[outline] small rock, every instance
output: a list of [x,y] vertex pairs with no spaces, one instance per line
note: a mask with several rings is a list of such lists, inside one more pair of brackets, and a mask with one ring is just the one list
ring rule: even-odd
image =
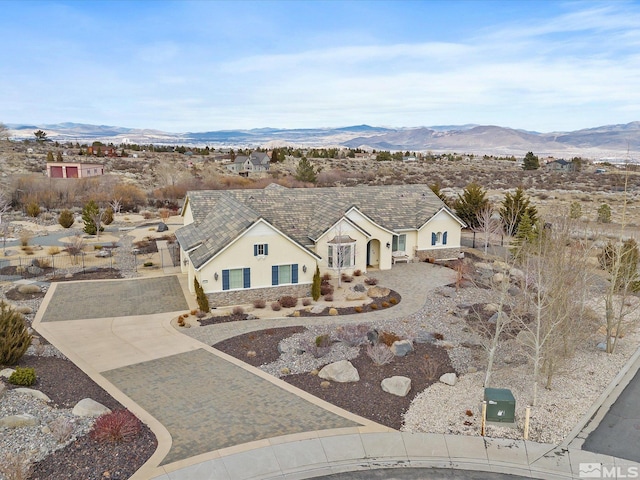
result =
[[289,368],[287,367],[283,367],[280,371],[281,374],[284,375],[289,375],[291,372]]
[[252,358],[256,356],[257,354],[255,351],[251,350],[250,350],[246,352],[246,356],[250,358]]
[[73,278],[73,274],[69,273],[67,273],[66,275],[65,273],[65,278],[69,279],[72,278]]
[[324,312],[325,307],[323,305],[317,304],[319,305],[315,305],[311,308],[310,312],[314,314],[320,314]]
[[83,417],[97,417],[106,413],[110,413],[112,411],[110,409],[90,398],[86,398],[79,401],[74,407],[72,411],[73,415]]
[[26,388],[16,388],[15,391],[20,393],[25,394],[42,401],[46,402],[50,402],[51,400],[47,395],[40,391],[34,389]]
[[600,342],[596,345],[596,349],[602,351],[606,351],[607,347],[606,342]]
[[255,320],[259,318],[256,315],[252,314],[247,314],[246,320]]
[[365,300],[367,296],[366,293],[359,293],[355,293],[349,294],[344,298],[348,301],[360,301]]
[[393,342],[391,349],[395,356],[403,357],[409,352],[413,351],[413,347],[412,343],[408,340],[401,340]]
[[379,332],[375,329],[374,329],[367,332],[367,338],[368,342],[372,345],[376,345],[378,342],[379,336]]
[[33,313],[33,309],[31,307],[24,305],[26,306],[17,306],[19,307],[15,308],[15,311],[24,315],[28,315],[32,313]]
[[319,370],[315,369],[312,370],[308,373],[313,376],[317,376],[319,372]]
[[13,415],[0,418],[0,427],[13,428],[29,427],[39,425],[39,420],[35,416],[25,413],[23,414]]
[[300,312],[301,311],[297,310],[292,313],[292,317],[300,317]]
[[498,305],[493,303],[488,303],[483,307],[483,311],[489,313],[494,313],[498,311]]
[[411,379],[407,377],[401,376],[393,376],[393,377],[382,379],[381,386],[382,390],[388,393],[398,396],[403,397],[407,395],[411,388]]
[[352,290],[355,292],[359,292],[363,293],[366,292],[366,287],[362,284],[357,284],[352,287]]
[[321,388],[326,389],[330,387],[330,382],[328,381],[322,381],[320,384]]
[[496,284],[499,284],[505,281],[506,276],[502,273],[498,272],[499,273],[495,273],[492,278],[492,282]]
[[41,433],[46,434],[52,433],[51,432],[51,430],[49,426],[46,425],[41,428]]
[[343,360],[329,364],[322,368],[318,374],[320,378],[340,383],[353,382],[359,381],[360,379],[357,369],[347,360]]
[[435,339],[432,333],[428,332],[424,330],[419,330],[415,337],[415,342],[420,344],[433,343],[435,342]]
[[163,232],[168,231],[169,228],[168,227],[164,222],[160,222],[157,227],[157,232]]
[[475,373],[479,370],[475,367],[471,366],[472,367],[468,367],[467,372],[468,373]]
[[525,276],[523,271],[519,269],[515,268],[510,268],[509,271],[510,276],[511,276],[519,280],[522,279],[524,279]]
[[439,344],[442,348],[448,349],[452,349],[456,346],[451,342],[447,341],[440,341]]
[[444,373],[439,379],[439,381],[443,383],[448,385],[453,386],[457,383],[457,377],[455,373]]
[[332,307],[332,308],[329,309],[328,313],[330,316],[334,316],[338,315],[338,311],[337,309]]
[[367,294],[369,297],[374,298],[387,297],[390,293],[390,289],[388,288],[377,286],[373,286],[368,289]]
[[15,371],[15,370],[10,368],[7,368],[0,370],[0,377],[3,377],[8,379]]

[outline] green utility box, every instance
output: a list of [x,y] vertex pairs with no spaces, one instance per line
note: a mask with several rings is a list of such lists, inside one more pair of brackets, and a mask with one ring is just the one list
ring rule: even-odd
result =
[[484,399],[487,403],[486,414],[486,420],[493,422],[515,423],[515,399],[511,391],[507,389],[485,388],[484,393]]

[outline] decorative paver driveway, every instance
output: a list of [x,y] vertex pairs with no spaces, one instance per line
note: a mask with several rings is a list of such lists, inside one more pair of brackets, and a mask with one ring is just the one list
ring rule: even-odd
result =
[[188,310],[188,305],[179,281],[176,276],[159,277],[127,280],[61,283],[57,285],[55,294],[48,305],[41,321],[44,322],[143,315]]
[[202,349],[102,372],[104,376],[166,427],[173,440],[171,449],[161,464],[166,464],[208,452],[253,441],[302,432],[348,427],[357,427],[359,424],[323,409],[212,353]]

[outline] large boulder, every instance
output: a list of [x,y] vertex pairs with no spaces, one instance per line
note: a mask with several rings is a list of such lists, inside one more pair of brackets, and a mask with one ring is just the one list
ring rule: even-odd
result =
[[403,357],[407,354],[413,350],[413,346],[410,340],[399,340],[392,343],[391,350],[395,356]]
[[23,284],[18,286],[18,292],[22,294],[32,294],[41,293],[41,289],[38,285],[34,284]]
[[42,392],[38,390],[27,388],[17,388],[13,391],[24,394],[45,402],[50,402],[51,400],[47,395]]
[[323,313],[326,307],[324,305],[320,304],[316,304],[311,308],[310,312],[314,314],[319,314]]
[[457,377],[455,373],[444,373],[439,379],[439,381],[447,385],[454,386],[457,382]]
[[407,377],[401,376],[395,376],[383,379],[381,383],[382,390],[388,393],[398,396],[403,397],[407,395],[411,388],[411,379]]
[[0,427],[11,428],[15,428],[28,427],[35,426],[39,424],[39,420],[34,416],[26,413],[22,413],[24,414],[13,415],[0,418]]
[[342,360],[329,364],[322,368],[318,374],[319,377],[323,379],[341,383],[352,382],[358,382],[360,379],[357,369],[347,360]]
[[81,417],[98,417],[106,413],[110,413],[112,411],[110,409],[90,398],[84,398],[77,403],[74,407],[72,411],[73,415]]
[[425,330],[421,330],[419,331],[418,331],[414,339],[416,343],[423,344],[430,343],[434,343],[436,340],[432,333],[429,332]]
[[375,286],[373,286],[368,289],[367,294],[369,297],[374,298],[387,297],[390,293],[390,289],[385,287]]
[[0,370],[0,377],[3,377],[8,379],[15,371],[14,369],[10,368],[7,368]]
[[360,301],[365,300],[367,296],[366,293],[360,292],[356,292],[348,294],[345,296],[346,301]]
[[160,222],[157,227],[157,232],[163,232],[168,231],[169,228],[168,227],[164,222]]

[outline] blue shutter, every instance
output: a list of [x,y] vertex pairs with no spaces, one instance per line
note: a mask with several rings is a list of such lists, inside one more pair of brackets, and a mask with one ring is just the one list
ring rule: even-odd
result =
[[434,231],[432,234],[431,243],[432,246],[436,245],[437,241],[437,235]]
[[447,234],[446,230],[443,234],[443,242],[442,240],[443,245],[446,245],[447,243]]
[[223,290],[229,290],[229,270],[223,270],[222,273],[222,278]]
[[264,255],[268,255],[268,244],[264,244]]
[[293,285],[298,283],[298,264],[292,264],[291,267],[291,275]]
[[278,266],[272,266],[272,285],[276,286],[277,285],[279,284],[278,279]]
[[243,278],[244,288],[250,288],[250,268],[244,268],[243,271]]
[[258,254],[258,245],[256,244],[254,244],[254,256],[257,256]]

